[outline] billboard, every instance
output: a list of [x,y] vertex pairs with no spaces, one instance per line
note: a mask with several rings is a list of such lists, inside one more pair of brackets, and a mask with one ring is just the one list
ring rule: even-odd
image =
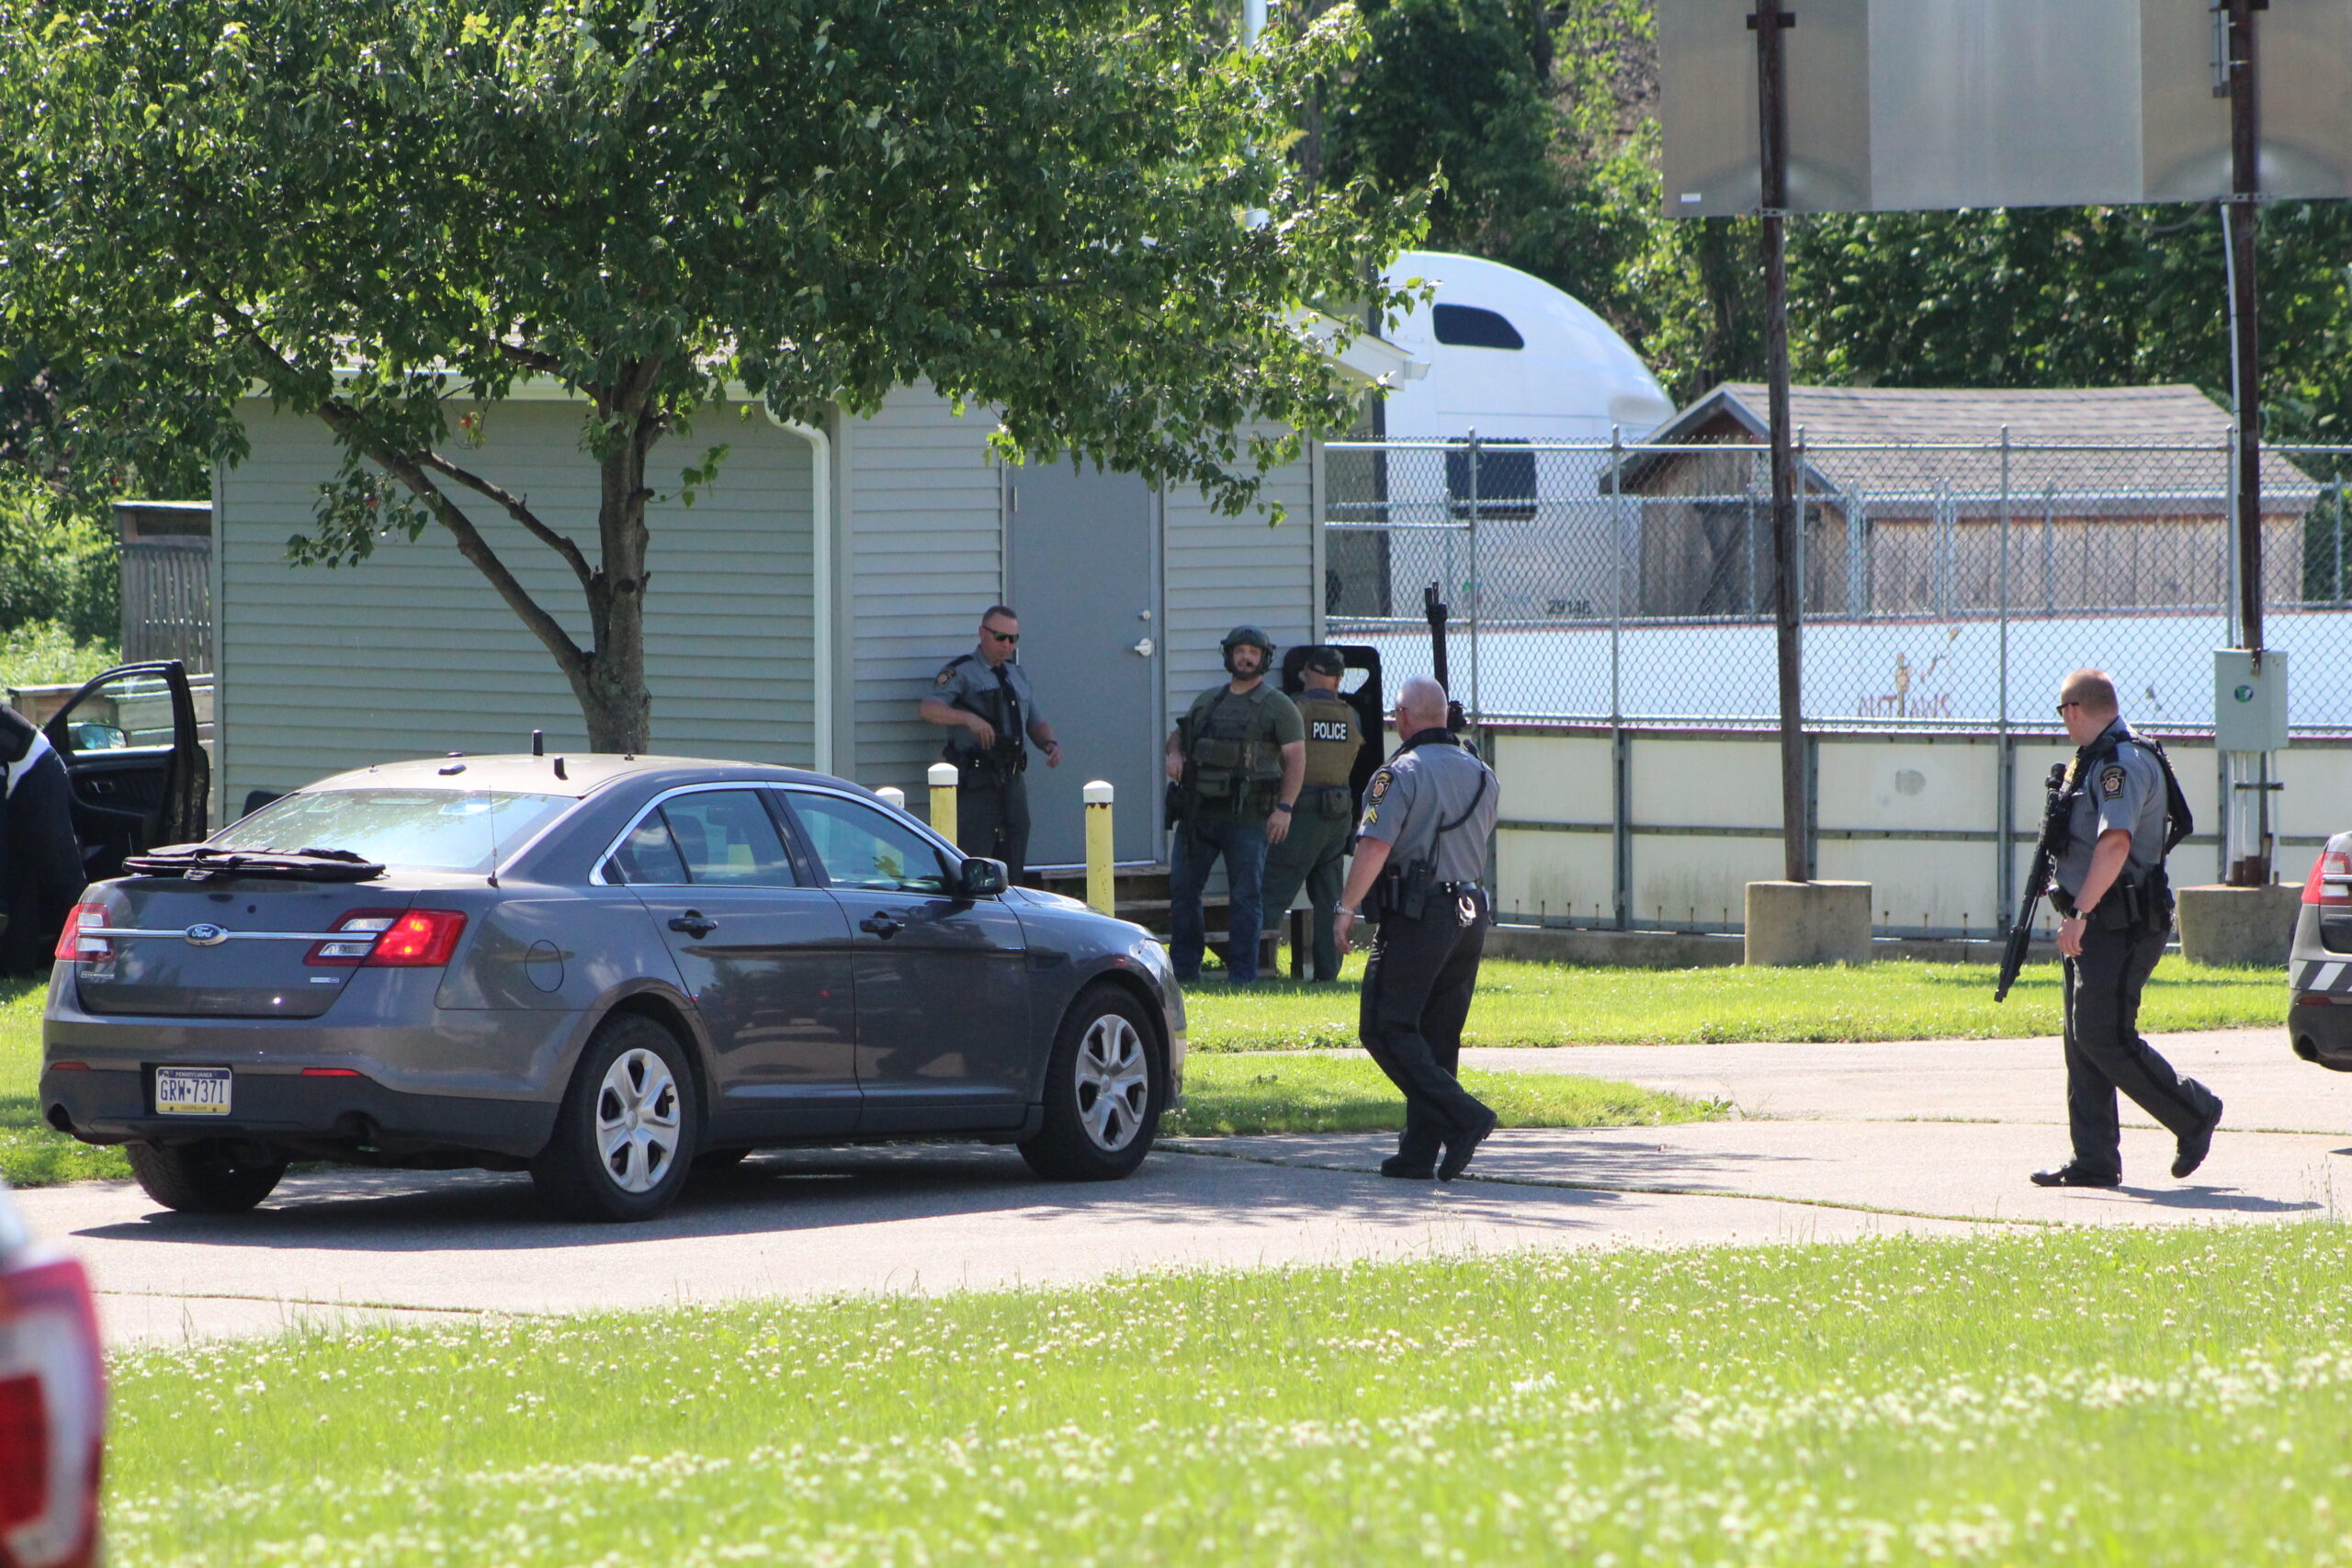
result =
[[[1832,212],[2215,200],[2231,193],[2231,148],[2222,17],[2204,0],[1794,0],[1795,25],[1783,33],[1788,86],[1790,210]],[[1658,0],[1666,214],[1677,217],[1750,215],[1759,209],[1758,73],[1750,0]],[[2352,197],[2352,0],[2270,0],[2256,20],[2261,194],[2277,198]]]

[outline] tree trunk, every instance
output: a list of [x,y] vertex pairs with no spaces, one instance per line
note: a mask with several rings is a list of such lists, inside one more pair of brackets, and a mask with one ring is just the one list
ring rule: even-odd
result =
[[637,412],[626,435],[602,462],[599,526],[601,560],[591,599],[593,647],[572,682],[587,725],[591,751],[643,754],[651,750],[651,700],[646,679],[644,603],[649,536],[644,509],[651,495],[644,482],[649,450],[660,434],[659,422],[647,410]]

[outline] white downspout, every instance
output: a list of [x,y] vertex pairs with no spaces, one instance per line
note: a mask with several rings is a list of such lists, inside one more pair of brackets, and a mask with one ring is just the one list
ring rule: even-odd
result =
[[778,426],[807,440],[811,446],[812,650],[814,670],[813,768],[819,773],[833,773],[833,728],[835,654],[833,643],[834,610],[832,571],[833,548],[831,485],[831,443],[825,431],[801,423],[777,420]]

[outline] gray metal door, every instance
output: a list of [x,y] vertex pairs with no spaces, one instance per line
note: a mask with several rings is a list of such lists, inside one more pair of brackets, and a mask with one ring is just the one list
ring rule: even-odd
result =
[[1115,853],[1123,861],[1150,861],[1159,855],[1161,647],[1156,499],[1140,477],[1071,468],[1066,461],[1008,469],[1009,600],[1022,618],[1020,657],[1065,752],[1062,767],[1049,770],[1035,756],[1026,777],[1033,825],[1027,857],[1031,866],[1081,863],[1084,858],[1081,788],[1088,780],[1107,779],[1115,788]]

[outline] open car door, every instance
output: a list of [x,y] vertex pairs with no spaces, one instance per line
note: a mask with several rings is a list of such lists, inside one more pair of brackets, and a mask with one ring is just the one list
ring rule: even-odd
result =
[[42,728],[62,760],[73,785],[72,810],[88,875],[93,882],[117,876],[125,857],[166,844],[202,838],[208,826],[209,761],[201,745],[194,698],[184,665],[177,660],[132,664],[107,671],[85,684]]

